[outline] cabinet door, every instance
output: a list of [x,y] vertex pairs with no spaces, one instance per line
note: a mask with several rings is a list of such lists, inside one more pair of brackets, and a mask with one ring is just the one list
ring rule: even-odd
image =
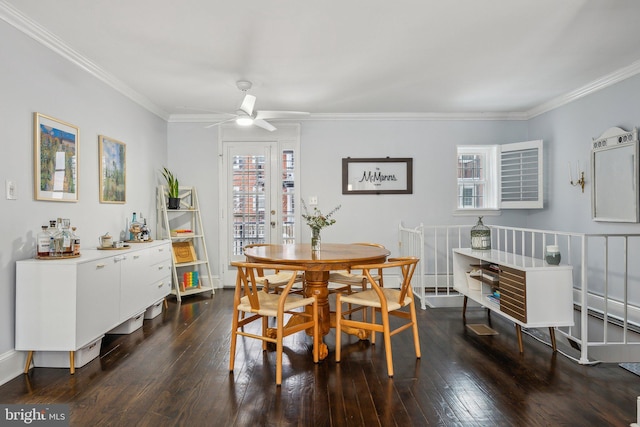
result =
[[138,250],[121,257],[119,262],[121,269],[121,294],[120,292],[121,321],[125,321],[139,314],[154,302],[147,304],[149,296],[148,286],[153,279],[149,277],[149,250]]
[[120,278],[120,267],[115,261],[115,256],[101,259],[78,265],[76,313],[76,350],[119,324]]
[[70,351],[75,350],[76,338],[76,304],[77,270],[76,265],[70,264],[63,265],[53,261],[32,262],[26,261],[16,263],[16,329],[15,346],[16,350],[53,350]]
[[526,272],[506,267],[502,267],[499,277],[500,299],[500,311],[522,322],[527,323],[526,287]]

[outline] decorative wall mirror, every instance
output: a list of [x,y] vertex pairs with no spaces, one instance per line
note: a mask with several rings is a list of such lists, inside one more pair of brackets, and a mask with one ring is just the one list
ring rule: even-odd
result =
[[639,198],[638,185],[638,137],[636,128],[630,132],[617,127],[612,127],[606,131],[599,137],[593,139],[591,155],[592,189],[592,216],[594,221],[623,222],[639,222],[638,207]]

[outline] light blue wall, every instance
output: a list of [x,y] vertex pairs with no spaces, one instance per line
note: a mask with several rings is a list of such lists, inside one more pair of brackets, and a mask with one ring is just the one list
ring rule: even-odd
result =
[[[529,211],[527,227],[588,233],[640,233],[640,224],[630,223],[612,223],[594,222],[591,218],[591,198],[592,180],[589,165],[592,139],[599,136],[610,127],[620,127],[628,131],[640,125],[640,103],[637,98],[640,93],[640,76],[635,76],[605,89],[529,120],[528,125],[529,139],[543,139],[545,143],[547,169],[545,178],[548,202],[542,211]],[[571,162],[575,174],[575,165],[578,160],[585,171],[586,185],[584,195],[579,188],[569,186],[569,174],[568,163]]]
[[[0,116],[2,120],[2,153],[0,161],[0,357],[14,348],[15,261],[35,256],[35,238],[40,226],[57,217],[70,218],[73,225],[77,226],[83,248],[96,247],[98,236],[107,232],[118,236],[133,211],[155,218],[155,195],[153,189],[158,182],[157,170],[167,159],[167,122],[149,112],[78,67],[0,20]],[[39,112],[79,126],[79,158],[78,163],[79,201],[75,203],[35,201],[33,195],[33,112]],[[98,149],[98,137],[100,133],[126,143],[127,163],[127,204],[99,204]],[[17,185],[18,200],[5,200],[5,180],[13,180]]]
[[[393,251],[397,249],[397,228],[400,221],[412,227],[420,223],[435,225],[476,223],[476,217],[452,217],[456,206],[456,145],[495,144],[521,141],[526,138],[526,121],[446,121],[330,121],[306,122],[302,124],[301,139],[301,193],[303,197],[318,196],[319,206],[327,210],[338,204],[343,206],[336,216],[336,224],[323,231],[323,239],[342,242],[361,241],[374,241],[382,243]],[[347,157],[413,157],[413,195],[342,195],[341,178],[341,159]],[[512,225],[518,224],[520,213],[506,212],[499,217],[486,218],[488,224],[505,223]]]

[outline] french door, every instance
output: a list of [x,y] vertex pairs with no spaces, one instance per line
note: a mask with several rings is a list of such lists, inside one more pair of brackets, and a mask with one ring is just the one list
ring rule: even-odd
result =
[[295,243],[298,231],[296,204],[298,199],[297,189],[298,161],[297,141],[283,141],[277,138],[273,140],[222,140],[222,147],[224,191],[221,191],[223,209],[221,221],[221,240],[224,244],[220,251],[223,259],[222,278],[224,286],[234,286],[236,270],[230,266],[230,262],[237,260],[244,260],[243,247],[256,243]]

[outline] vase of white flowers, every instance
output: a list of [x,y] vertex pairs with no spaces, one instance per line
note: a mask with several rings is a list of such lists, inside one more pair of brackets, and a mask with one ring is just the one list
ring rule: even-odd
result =
[[337,221],[332,217],[336,211],[340,209],[341,206],[339,205],[327,214],[323,214],[315,205],[312,213],[309,213],[306,205],[302,199],[302,205],[305,213],[301,215],[306,221],[307,225],[311,228],[312,233],[311,240],[312,252],[319,252],[321,249],[321,236],[320,232],[324,228],[334,224]]

